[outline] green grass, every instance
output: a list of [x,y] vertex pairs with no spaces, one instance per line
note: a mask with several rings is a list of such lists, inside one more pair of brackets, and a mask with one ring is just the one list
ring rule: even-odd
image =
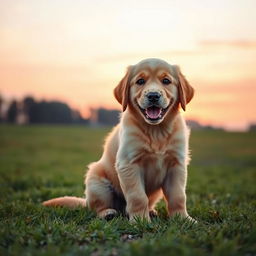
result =
[[82,196],[84,191],[83,178],[87,164],[98,159],[101,154],[104,137],[109,130],[103,129],[89,129],[84,127],[60,126],[39,126],[21,127],[0,125],[0,255],[129,255],[241,255],[256,255],[256,133],[228,133],[217,131],[210,131],[192,132],[191,140],[192,160],[190,165],[187,191],[188,199],[188,212],[200,222],[195,226],[176,217],[171,220],[167,218],[166,210],[163,203],[158,204],[159,216],[150,223],[139,220],[133,224],[129,223],[127,219],[119,217],[108,222],[95,217],[95,213],[86,209],[45,208],[40,205],[42,201],[58,196],[69,195]]

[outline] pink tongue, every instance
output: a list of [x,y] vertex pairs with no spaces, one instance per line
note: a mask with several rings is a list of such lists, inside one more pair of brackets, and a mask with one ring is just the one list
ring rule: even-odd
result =
[[146,114],[147,114],[149,118],[154,119],[160,118],[159,117],[161,113],[161,108],[156,107],[152,106],[154,107],[150,107],[146,109]]

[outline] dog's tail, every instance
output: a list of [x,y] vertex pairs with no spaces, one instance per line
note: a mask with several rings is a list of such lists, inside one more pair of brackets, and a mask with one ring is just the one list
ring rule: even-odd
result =
[[75,197],[69,196],[66,196],[62,197],[56,198],[46,201],[45,200],[42,204],[45,206],[55,207],[58,206],[64,206],[70,208],[75,208],[80,206],[81,207],[86,207],[86,199],[84,198]]

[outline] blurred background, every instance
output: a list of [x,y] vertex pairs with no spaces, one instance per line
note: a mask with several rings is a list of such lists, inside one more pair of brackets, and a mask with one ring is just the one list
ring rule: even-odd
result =
[[62,0],[0,0],[0,121],[23,124],[32,123],[78,123],[90,125],[111,125],[117,123],[120,107],[113,96],[113,89],[122,78],[128,65],[136,63],[145,58],[152,57],[161,58],[173,64],[178,64],[185,75],[196,90],[195,96],[184,114],[190,125],[197,129],[210,128],[243,131],[255,129],[256,117],[256,20],[255,16],[256,0],[218,0],[214,1],[208,0],[193,1],[185,0],[174,1],[170,0],[147,1],[87,0],[80,1]]

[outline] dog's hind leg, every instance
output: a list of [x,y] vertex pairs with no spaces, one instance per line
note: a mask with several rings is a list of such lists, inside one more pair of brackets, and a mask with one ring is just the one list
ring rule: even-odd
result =
[[90,164],[89,169],[86,175],[85,185],[86,187],[85,191],[87,203],[88,207],[96,211],[97,215],[101,218],[104,218],[108,220],[111,219],[117,215],[117,211],[114,208],[114,201],[113,203],[114,196],[114,192],[111,183],[106,176],[105,170],[102,164],[97,162]]
[[149,200],[149,214],[151,218],[157,217],[158,215],[156,209],[155,211],[155,207],[157,203],[163,196],[162,190],[160,189],[156,191],[148,196]]

